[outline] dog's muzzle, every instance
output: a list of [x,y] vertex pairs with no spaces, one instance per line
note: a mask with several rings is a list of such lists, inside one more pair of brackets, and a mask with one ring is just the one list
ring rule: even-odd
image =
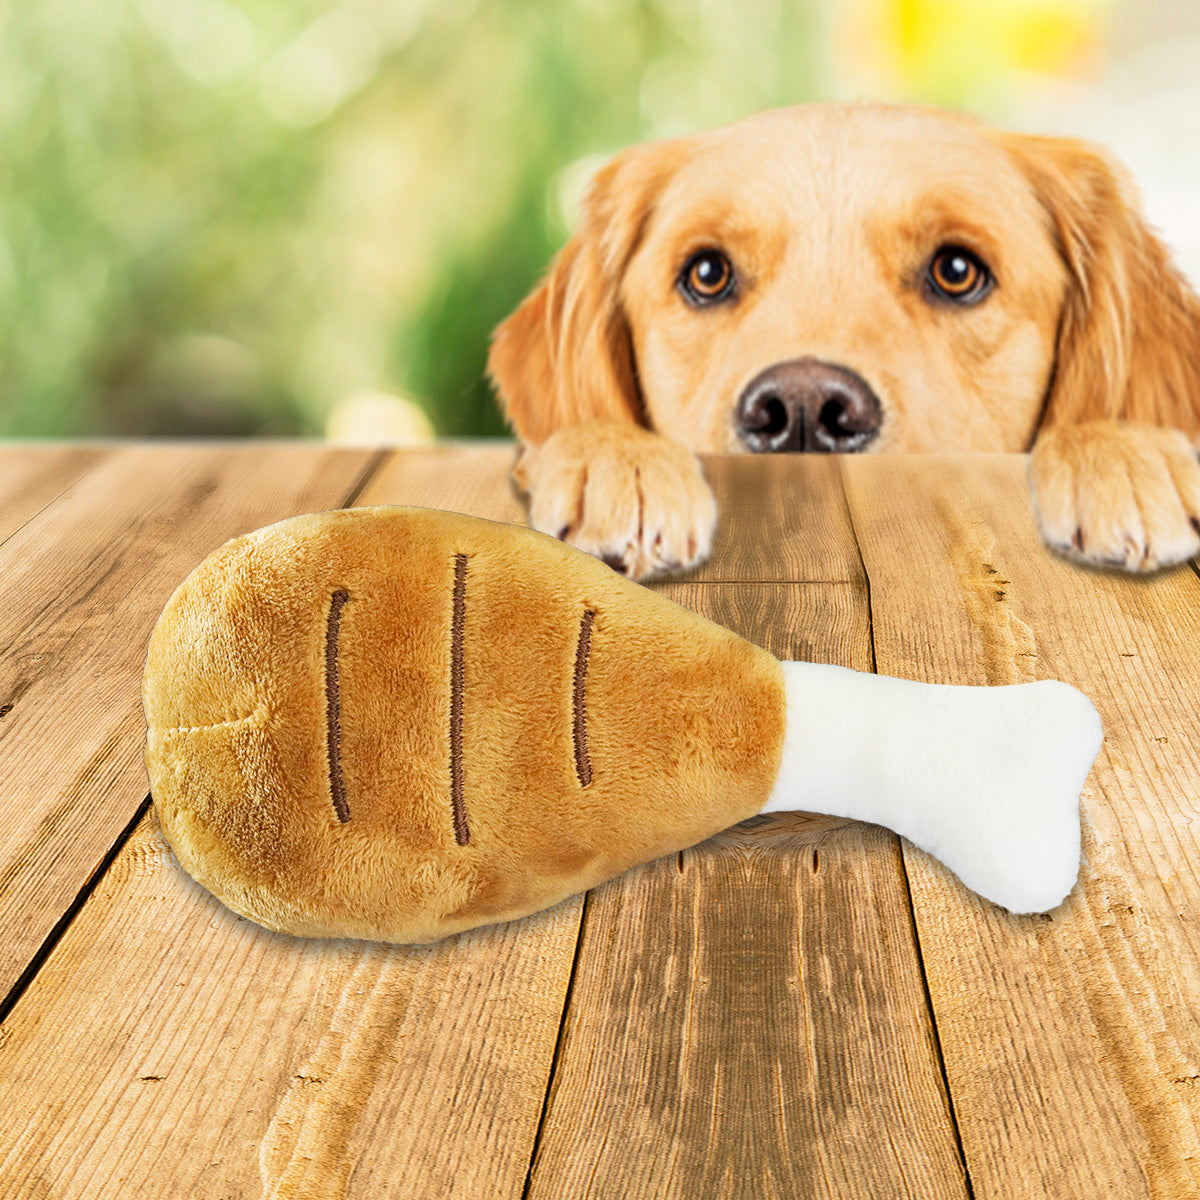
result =
[[882,416],[881,402],[867,383],[855,371],[808,357],[776,364],[760,373],[748,384],[739,398],[736,416],[737,433],[745,446],[753,452],[815,452],[846,453],[862,451],[878,432]]

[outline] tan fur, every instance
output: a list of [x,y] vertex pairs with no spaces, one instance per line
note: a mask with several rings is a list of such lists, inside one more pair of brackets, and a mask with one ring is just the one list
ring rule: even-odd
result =
[[[611,561],[635,578],[678,569],[708,556],[716,514],[715,498],[697,467],[695,458],[680,444],[624,422],[611,420],[584,420],[561,427],[540,444],[526,445],[515,471],[530,492],[529,522],[536,529],[562,535],[569,528],[571,545]],[[577,497],[577,509],[567,514],[559,504],[560,497]]]
[[[148,726],[147,763],[160,824],[184,868],[231,908],[270,928],[308,936],[349,936],[408,943],[526,915],[651,858],[681,849],[759,811],[769,795],[779,766],[784,726],[783,672],[769,654],[553,540],[520,528],[425,510],[380,507],[298,517],[227,544],[198,568],[171,598],[152,636],[143,691]],[[465,554],[462,614],[462,753],[467,844],[455,837],[450,766],[456,561]],[[337,639],[340,753],[350,820],[340,822],[331,791],[326,643],[332,595],[346,590]],[[581,619],[593,611],[584,691],[590,780],[583,784],[577,769],[574,688]]]
[[[1032,476],[1043,532],[1054,547],[1086,561],[1143,570],[1181,559],[1200,549],[1200,470],[1179,439],[1162,439],[1150,427],[1177,429],[1194,443],[1200,436],[1200,304],[1146,225],[1126,174],[1100,150],[1075,141],[1007,133],[934,109],[861,105],[819,105],[769,112],[724,129],[626,151],[596,176],[577,232],[538,289],[496,333],[489,368],[526,451],[517,479],[530,493],[531,523],[621,564],[634,577],[703,559],[709,538],[694,533],[708,519],[695,458],[659,454],[639,426],[696,454],[741,450],[734,418],[738,395],[765,367],[810,356],[854,370],[879,396],[885,415],[870,451],[1021,452],[1033,447]],[[970,309],[931,303],[919,284],[936,248],[964,244],[989,264],[997,287]],[[675,281],[691,253],[717,247],[732,258],[742,283],[737,302],[696,311],[681,300]],[[609,460],[622,433],[629,440],[620,457],[641,491],[609,514],[586,491],[589,448]],[[637,546],[628,537],[630,505],[641,513]],[[689,522],[663,515],[686,508]],[[641,480],[637,463],[656,463]]]
[[597,172],[577,236],[560,253],[546,280],[495,333],[489,363],[490,371],[508,381],[506,389],[511,398],[510,414],[523,440],[538,444],[560,427],[590,418],[616,418],[635,423],[641,416],[629,342],[630,333],[618,292],[629,259],[639,242],[656,195],[680,161],[670,143],[644,150],[634,149]]

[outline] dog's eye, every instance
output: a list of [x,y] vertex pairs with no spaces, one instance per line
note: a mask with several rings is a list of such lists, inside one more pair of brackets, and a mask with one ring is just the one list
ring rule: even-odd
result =
[[727,298],[733,290],[734,274],[732,264],[727,256],[719,250],[707,249],[693,255],[686,264],[677,282],[687,300],[696,305],[716,303]]
[[972,252],[960,246],[949,245],[939,248],[930,262],[927,272],[928,283],[938,297],[960,303],[976,303],[991,289],[992,278],[986,265]]

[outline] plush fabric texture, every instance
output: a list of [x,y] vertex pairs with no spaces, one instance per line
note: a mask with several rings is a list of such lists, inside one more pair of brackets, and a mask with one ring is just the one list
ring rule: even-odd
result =
[[428,510],[386,507],[334,511],[291,519],[228,543],[199,566],[170,599],[151,639],[143,689],[151,786],[162,829],[185,869],[232,909],[269,928],[307,936],[343,936],[411,944],[530,914],[651,858],[679,850],[760,811],[771,792],[784,744],[785,700],[781,668],[769,654],[553,539],[518,527]]

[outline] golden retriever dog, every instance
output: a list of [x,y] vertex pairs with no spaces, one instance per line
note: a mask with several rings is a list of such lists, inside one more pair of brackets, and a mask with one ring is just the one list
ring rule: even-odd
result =
[[1143,219],[1134,188],[1121,167],[1099,149],[1073,140],[998,131],[965,116],[927,108],[829,104],[770,111],[717,131],[631,148],[597,172],[575,232],[540,285],[495,332],[488,367],[522,447],[513,476],[529,497],[530,523],[603,558],[634,578],[692,567],[708,555],[716,515],[697,452],[1026,452],[1041,531],[1050,547],[1084,563],[1147,571],[1181,561],[1200,550],[1200,302]]

